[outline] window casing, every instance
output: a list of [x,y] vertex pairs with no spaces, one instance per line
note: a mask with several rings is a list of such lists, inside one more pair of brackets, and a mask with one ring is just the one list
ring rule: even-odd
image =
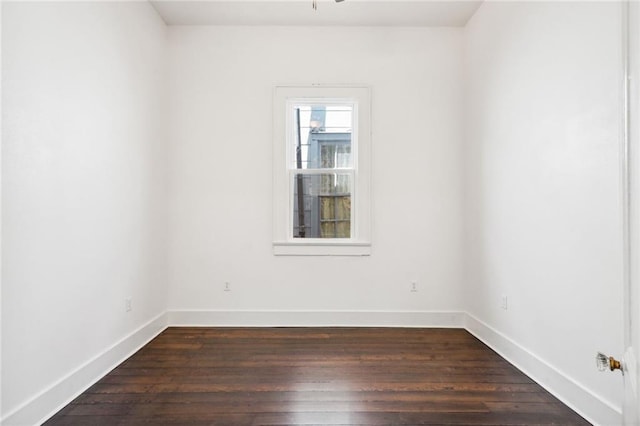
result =
[[370,255],[370,178],[371,149],[370,90],[366,87],[329,87],[323,86],[301,87],[282,86],[275,89],[274,98],[273,170],[274,182],[274,233],[273,246],[275,255]]

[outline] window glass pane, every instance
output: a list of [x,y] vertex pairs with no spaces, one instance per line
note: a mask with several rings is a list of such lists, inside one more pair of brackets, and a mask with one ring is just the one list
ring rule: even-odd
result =
[[293,238],[351,238],[351,174],[341,173],[302,174],[296,173],[293,178],[294,193],[293,204]]
[[351,147],[352,143],[353,105],[326,105],[314,104],[312,105],[294,105],[294,115],[293,126],[294,142],[293,146],[296,169],[326,169],[347,168],[352,166]]

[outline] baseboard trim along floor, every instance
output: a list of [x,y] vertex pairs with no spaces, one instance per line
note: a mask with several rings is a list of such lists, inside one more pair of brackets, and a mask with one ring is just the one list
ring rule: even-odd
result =
[[114,368],[136,352],[167,328],[167,317],[166,312],[155,317],[79,367],[71,373],[62,378],[5,416],[1,422],[3,426],[28,426],[41,424],[54,414],[103,377]]
[[176,327],[196,326],[225,327],[403,327],[430,328],[461,328],[465,329],[542,386],[561,401],[593,424],[606,425],[620,424],[622,420],[621,409],[597,396],[566,375],[520,345],[476,318],[464,312],[442,312],[422,311],[402,312],[370,311],[213,311],[171,310],[157,316],[81,366],[6,415],[2,420],[2,425],[11,426],[40,424],[67,404],[158,335],[169,326]]

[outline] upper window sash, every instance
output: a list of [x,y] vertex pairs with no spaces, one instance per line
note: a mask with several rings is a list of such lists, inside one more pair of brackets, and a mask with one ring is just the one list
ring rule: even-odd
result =
[[[313,129],[309,126],[302,125],[314,120],[311,112],[311,121],[308,115],[304,117],[296,117],[296,110],[299,108],[304,109],[307,114],[306,108],[311,109],[314,107],[328,107],[326,113],[327,116],[337,115],[341,114],[337,110],[343,108],[348,108],[348,120],[349,126],[346,125],[347,120],[343,118],[343,123],[329,123],[329,128],[330,132],[326,132],[327,129],[323,128],[323,134],[331,134],[340,133],[336,130],[344,130],[344,133],[350,134],[350,147],[349,164],[340,167],[327,168],[333,170],[338,168],[351,169],[357,169],[359,127],[358,126],[358,102],[356,99],[346,98],[337,99],[327,98],[291,98],[286,101],[286,119],[287,163],[289,168],[294,169],[299,169],[296,163],[296,144],[298,137],[304,138]],[[301,123],[301,135],[296,134],[297,129],[296,122],[300,119],[305,123]],[[302,169],[328,169],[325,167],[307,167],[303,164]]]

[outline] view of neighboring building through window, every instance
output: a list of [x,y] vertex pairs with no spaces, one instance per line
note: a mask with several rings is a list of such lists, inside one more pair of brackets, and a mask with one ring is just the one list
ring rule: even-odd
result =
[[352,234],[352,195],[355,175],[352,154],[352,147],[355,142],[352,138],[354,104],[293,104],[295,131],[291,133],[295,139],[289,148],[295,150],[293,157],[295,162],[292,172],[293,184],[293,238],[350,238]]

